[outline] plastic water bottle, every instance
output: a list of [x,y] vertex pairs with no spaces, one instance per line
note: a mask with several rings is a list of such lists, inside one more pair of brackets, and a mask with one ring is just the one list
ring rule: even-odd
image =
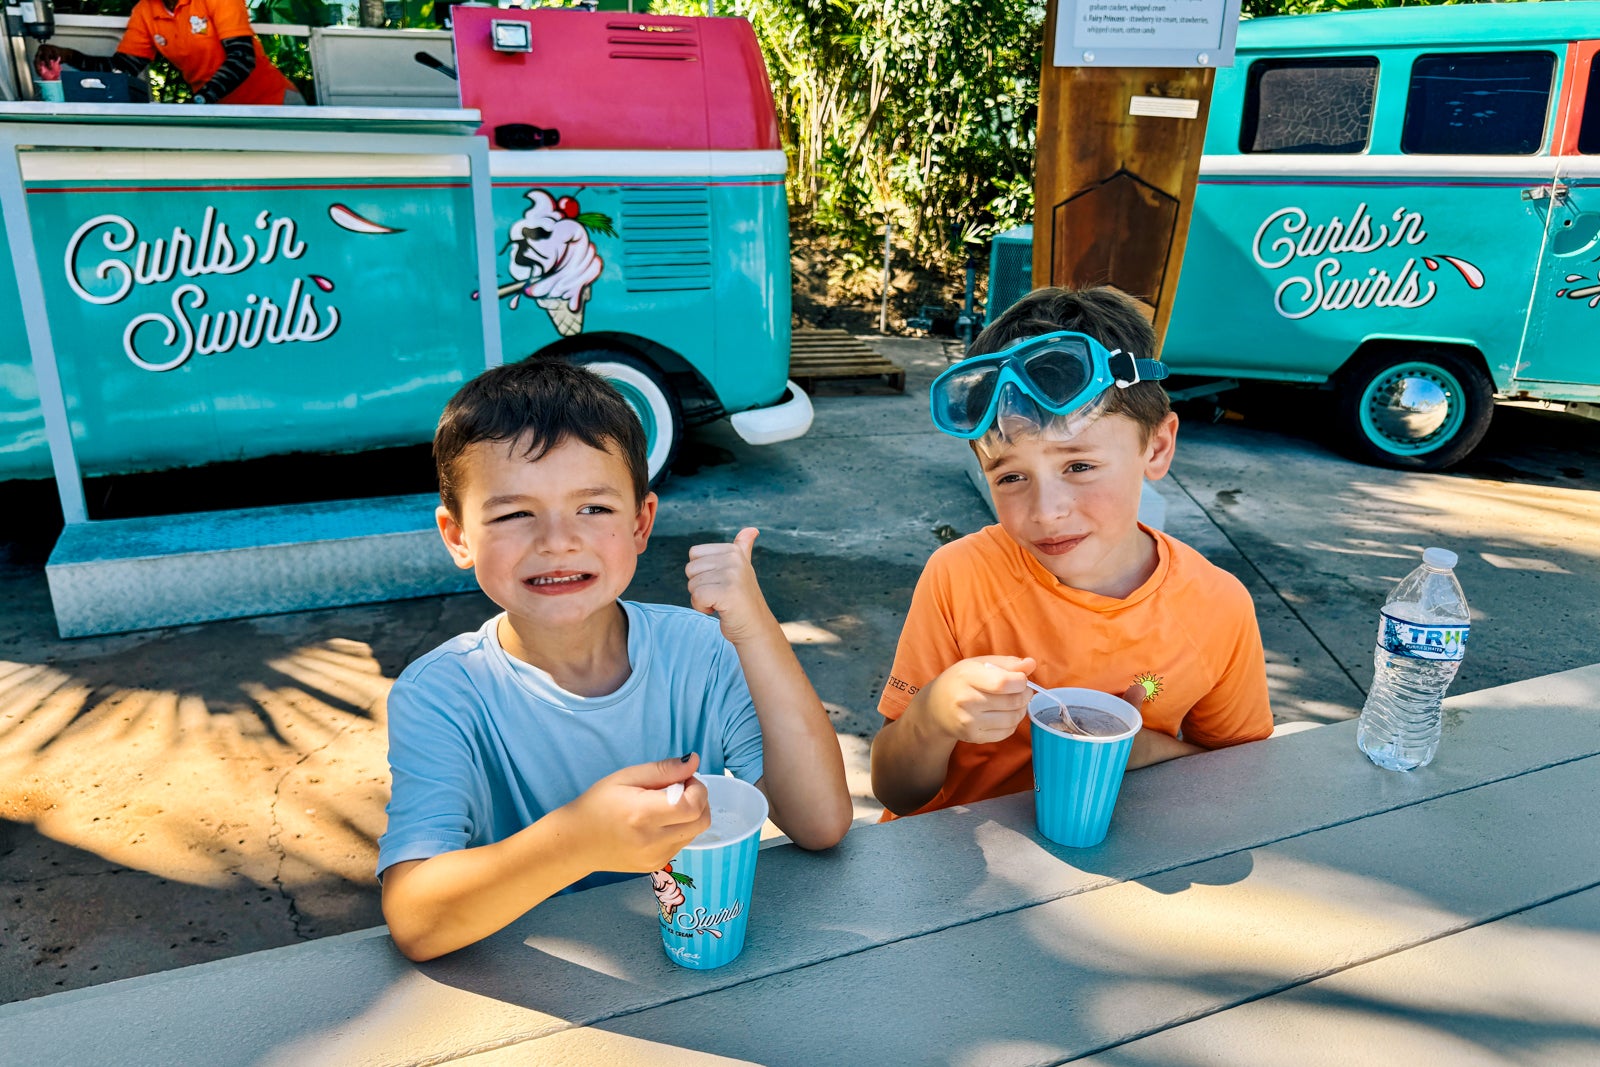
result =
[[1453,572],[1457,554],[1441,548],[1427,548],[1422,563],[1394,588],[1382,609],[1374,661],[1374,678],[1359,720],[1357,738],[1360,749],[1379,767],[1407,772],[1427,765],[1435,757],[1441,733],[1441,700],[1458,670],[1466,648],[1470,617],[1465,596]]

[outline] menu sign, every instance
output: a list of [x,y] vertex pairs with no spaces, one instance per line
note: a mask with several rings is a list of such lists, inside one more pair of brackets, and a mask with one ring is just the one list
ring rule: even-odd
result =
[[1055,66],[1156,67],[1215,67],[1232,65],[1241,0],[1056,0],[1058,5],[1053,59]]

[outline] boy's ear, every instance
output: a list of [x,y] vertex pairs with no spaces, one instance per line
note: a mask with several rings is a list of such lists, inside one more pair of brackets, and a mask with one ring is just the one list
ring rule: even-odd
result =
[[635,521],[634,538],[636,554],[641,554],[645,551],[657,512],[659,500],[655,492],[648,492],[640,502]]
[[464,530],[460,523],[454,518],[446,507],[441,505],[436,508],[436,522],[442,539],[453,560],[460,569],[471,569],[474,565],[470,547],[466,543]]
[[1162,478],[1167,474],[1175,455],[1175,445],[1179,422],[1177,414],[1169,412],[1158,426],[1151,432],[1146,448],[1144,478],[1153,481]]

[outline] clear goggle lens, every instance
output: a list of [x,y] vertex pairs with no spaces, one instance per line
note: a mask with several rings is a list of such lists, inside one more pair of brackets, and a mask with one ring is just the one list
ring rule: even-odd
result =
[[987,426],[995,415],[995,395],[1003,380],[1002,371],[1009,366],[1022,378],[1025,392],[1053,414],[1063,413],[1087,399],[1084,395],[1094,379],[1092,354],[1084,342],[1068,339],[1019,360],[976,361],[969,367],[956,366],[941,377],[933,396],[935,422],[943,429],[960,432],[971,432]]

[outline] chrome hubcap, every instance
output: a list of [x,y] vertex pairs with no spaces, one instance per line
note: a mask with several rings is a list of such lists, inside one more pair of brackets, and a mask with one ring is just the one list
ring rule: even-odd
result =
[[1425,440],[1437,432],[1449,418],[1451,397],[1443,383],[1433,378],[1408,374],[1387,376],[1372,392],[1369,408],[1374,427],[1385,436],[1397,442],[1410,443]]
[[1458,380],[1446,369],[1429,361],[1419,360],[1393,365],[1370,382],[1361,396],[1359,414],[1362,431],[1370,442],[1387,452],[1401,456],[1423,456],[1448,446],[1465,424],[1467,394]]

